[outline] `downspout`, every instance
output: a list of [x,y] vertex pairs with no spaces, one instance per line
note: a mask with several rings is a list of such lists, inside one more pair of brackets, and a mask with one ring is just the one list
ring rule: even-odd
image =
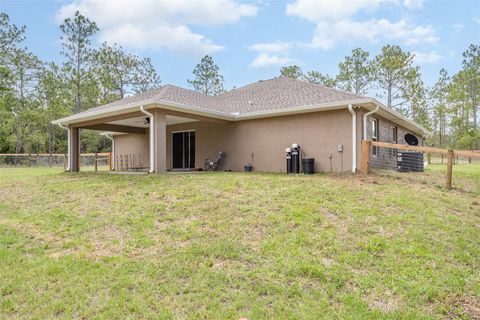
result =
[[378,105],[375,106],[377,107],[373,110],[363,115],[363,139],[366,140],[367,140],[367,124],[368,116],[377,112],[378,111],[380,106]]
[[110,134],[105,134],[106,137],[112,141],[112,152],[111,152],[113,159],[111,159],[113,162],[113,169],[115,172],[115,143],[114,138],[109,135]]
[[140,106],[140,111],[148,116],[150,120],[149,136],[150,142],[150,169],[149,173],[153,173],[154,171],[154,118],[153,114],[145,110],[143,105]]
[[356,113],[353,109],[352,103],[347,106],[349,111],[352,115],[352,172],[356,174],[357,154],[357,136],[356,131],[357,133],[356,122]]
[[60,123],[58,123],[59,127],[60,127],[63,129],[67,130],[67,135],[68,139],[67,144],[67,160],[66,171],[70,171],[70,163],[71,143],[71,132],[70,128],[65,126]]

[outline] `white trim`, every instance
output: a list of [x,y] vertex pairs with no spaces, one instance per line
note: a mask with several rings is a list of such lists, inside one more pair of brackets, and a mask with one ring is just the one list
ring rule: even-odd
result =
[[154,153],[155,153],[154,134],[154,118],[153,114],[145,110],[143,105],[140,106],[140,111],[148,116],[149,116],[150,120],[149,127],[150,157],[150,169],[149,173],[151,173],[155,172]]
[[186,132],[197,131],[194,129],[191,129],[187,130],[183,130],[171,131],[171,133],[175,133]]
[[379,107],[384,114],[392,115],[394,119],[387,119],[402,126],[418,134],[425,136],[432,135],[427,130],[394,110],[386,106],[375,99],[371,98],[364,98],[358,99],[294,107],[274,110],[257,111],[242,113],[228,113],[180,104],[173,102],[150,99],[121,106],[116,106],[105,109],[96,110],[89,112],[88,111],[53,121],[50,123],[55,124],[61,123],[67,124],[95,119],[103,117],[119,115],[125,113],[137,111],[140,105],[152,107],[204,116],[216,119],[231,121],[238,121],[268,117],[287,115],[319,111],[324,111],[348,108],[348,104],[359,105],[368,109],[372,106]]
[[359,100],[352,100],[340,102],[327,103],[311,105],[306,105],[298,107],[293,107],[276,110],[259,111],[243,113],[235,117],[235,120],[244,120],[275,116],[289,115],[292,114],[306,113],[316,111],[326,111],[347,108],[349,104],[356,105],[368,103],[370,102],[369,99],[363,99]]
[[[379,141],[379,119],[374,117],[371,117],[370,121],[372,125],[372,134],[371,141]],[[377,157],[378,155],[378,147],[374,147],[376,146],[372,147],[372,155],[373,157]],[[374,137],[373,132],[375,132],[375,136]],[[375,153],[374,151],[375,149]],[[376,140],[373,140],[374,139]]]
[[373,114],[377,112],[379,112],[378,111],[380,107],[378,104],[375,109],[363,115],[363,139],[366,140],[367,140],[368,135],[367,127],[368,117]]
[[357,138],[356,117],[356,113],[353,109],[352,104],[349,104],[348,107],[349,112],[352,114],[352,172],[356,174],[357,154]]
[[111,107],[103,109],[97,110],[88,110],[84,112],[76,114],[63,118],[51,121],[52,124],[56,124],[60,123],[67,124],[83,121],[91,120],[99,118],[100,115],[104,116],[111,116],[118,115],[128,113],[124,111],[132,111],[130,112],[138,111],[139,106],[151,105],[155,101],[151,100],[146,100],[119,106]]

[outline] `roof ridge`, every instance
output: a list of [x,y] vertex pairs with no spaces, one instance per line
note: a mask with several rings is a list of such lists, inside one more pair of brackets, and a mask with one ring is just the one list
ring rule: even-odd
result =
[[302,79],[294,79],[282,76],[283,77],[290,80],[297,81],[301,81],[309,85],[322,87],[323,88],[327,90],[332,91],[338,92],[343,94],[347,94],[356,96],[360,98],[366,98],[368,97],[364,96],[353,93],[336,88],[332,87],[329,87],[322,84],[310,82],[308,80]]
[[258,80],[255,82],[250,83],[237,88],[234,88],[229,91],[225,91],[225,92],[216,96],[217,97],[224,96],[230,93],[235,92],[241,89],[243,89],[247,87],[255,85],[259,83],[275,80],[284,76],[278,76],[280,77],[275,77],[268,79],[262,79]]
[[214,96],[205,94],[201,92],[196,91],[192,89],[179,86],[170,84],[168,84],[164,86],[168,86],[170,88],[174,89],[176,88],[187,91],[191,93],[205,97],[211,98],[215,98],[219,96],[220,95]]
[[154,99],[161,99],[162,96],[168,91],[168,87],[171,85],[167,84],[165,85],[160,87],[159,93],[155,94]]

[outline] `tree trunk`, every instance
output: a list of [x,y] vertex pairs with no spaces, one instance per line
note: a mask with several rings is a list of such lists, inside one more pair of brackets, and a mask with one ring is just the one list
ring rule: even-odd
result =
[[475,131],[476,131],[478,127],[477,120],[477,112],[478,106],[475,98],[475,94],[473,94],[472,97],[472,107],[473,123],[473,127]]
[[389,108],[392,108],[392,85],[390,84],[388,84],[388,88],[387,91],[388,89],[387,98],[387,104]]

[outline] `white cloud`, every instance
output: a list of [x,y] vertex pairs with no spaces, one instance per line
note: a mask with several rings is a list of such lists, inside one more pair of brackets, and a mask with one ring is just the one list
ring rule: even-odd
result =
[[385,19],[378,19],[360,20],[354,18],[360,12],[372,13],[381,6],[403,6],[408,9],[421,8],[423,1],[417,0],[360,0],[356,1],[342,0],[327,0],[323,1],[301,0],[295,2],[287,5],[286,14],[303,18],[316,23],[316,27],[312,41],[308,46],[316,47],[324,49],[328,49],[341,42],[360,41],[366,40],[371,42],[380,41],[397,41],[406,45],[414,45],[420,43],[433,43],[439,40],[435,30],[431,25],[417,25],[409,19],[401,19],[397,21],[392,21]]
[[480,17],[474,17],[473,20],[475,23],[480,24]]
[[414,56],[415,54],[414,61],[418,64],[433,64],[438,62],[445,57],[439,54],[435,51],[431,51],[429,52],[413,52]]
[[259,53],[250,65],[250,67],[257,68],[267,67],[272,66],[282,66],[290,64],[294,64],[295,60],[289,57],[289,50],[295,45],[292,43],[277,41],[278,42],[266,43],[260,43],[250,46],[250,49],[255,51]]
[[350,17],[362,10],[369,11],[375,10],[383,3],[387,2],[389,3],[394,1],[376,0],[359,0],[355,1],[341,0],[325,0],[321,1],[315,0],[299,0],[288,4],[286,11],[287,15],[298,16],[314,22],[336,21]]
[[404,0],[403,3],[404,6],[409,9],[421,9],[423,6],[424,0]]
[[59,24],[67,17],[72,16],[77,10],[97,23],[101,30],[100,37],[102,41],[112,42],[135,48],[150,48],[155,49],[164,48],[192,56],[198,56],[222,50],[223,46],[214,43],[202,35],[192,31],[189,26],[217,26],[237,22],[243,17],[252,17],[256,15],[258,9],[254,5],[241,3],[231,0],[218,0],[214,1],[204,0],[189,1],[185,0],[169,1],[146,1],[108,0],[104,1],[86,0],[79,0],[63,6],[56,14],[56,20]]
[[452,27],[454,31],[453,30],[453,34],[458,34],[464,29],[464,25],[461,23],[457,23],[459,24],[453,24]]
[[318,23],[312,41],[311,46],[324,49],[328,49],[340,42],[346,42],[366,40],[372,42],[383,40],[387,41],[392,40],[398,41],[406,45],[413,45],[421,43],[434,43],[439,40],[431,26],[416,26],[412,23],[403,19],[396,22],[391,22],[385,19],[378,20],[374,19],[362,22],[358,22],[346,19],[331,23]]
[[100,37],[101,41],[106,41],[110,43],[118,43],[128,47],[143,49],[169,49],[189,55],[193,52],[193,56],[211,53],[223,50],[224,46],[213,44],[211,40],[207,39],[202,35],[194,33],[187,27],[182,25],[178,26],[161,25],[155,26],[145,29],[138,25],[128,24],[119,26],[110,28],[105,30]]
[[279,42],[267,43],[261,43],[250,46],[252,47],[249,48],[258,52],[271,52],[269,53],[276,52],[280,52],[289,50],[292,46],[292,44],[290,43],[278,41]]
[[250,65],[251,67],[255,68],[259,68],[271,66],[283,66],[295,63],[295,60],[285,56],[281,56],[276,54],[262,53],[260,53],[253,61]]

